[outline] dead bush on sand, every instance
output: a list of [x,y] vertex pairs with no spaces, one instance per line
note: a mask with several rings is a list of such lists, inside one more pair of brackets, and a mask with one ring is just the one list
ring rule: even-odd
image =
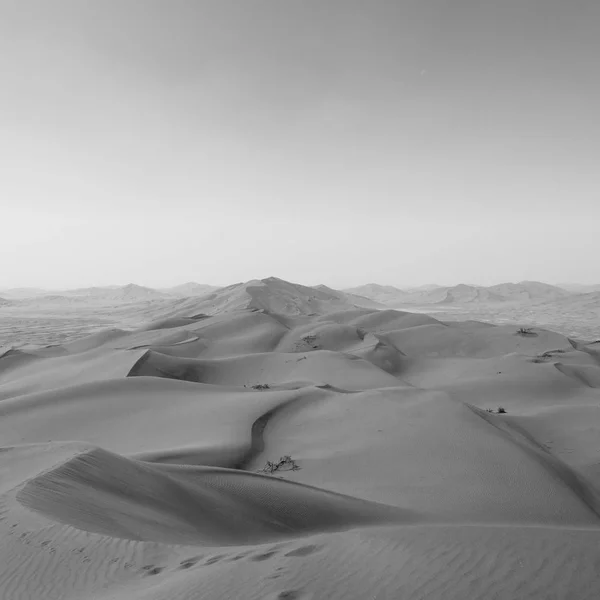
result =
[[278,462],[267,461],[266,465],[261,469],[257,472],[264,473],[273,473],[277,471],[293,471],[301,469],[294,460],[288,455],[287,455],[280,458]]
[[528,328],[522,327],[517,330],[517,335],[526,336],[537,336],[537,335],[533,330],[532,328]]

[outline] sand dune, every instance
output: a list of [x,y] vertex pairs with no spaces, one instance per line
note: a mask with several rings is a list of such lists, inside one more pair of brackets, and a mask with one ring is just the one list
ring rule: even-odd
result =
[[[17,397],[0,403],[0,434],[5,445],[81,440],[124,454],[151,454],[155,460],[196,464],[233,465],[245,460],[252,447],[252,426],[254,422],[280,406],[297,399],[309,402],[327,395],[331,392],[315,388],[261,392],[246,388],[205,385],[154,377],[136,377],[100,381]],[[208,457],[214,457],[213,463],[200,462]],[[39,415],[40,419],[31,419],[31,413]]]
[[560,372],[582,382],[586,385],[592,388],[600,388],[600,367],[593,365],[567,365],[563,363],[556,363],[555,366]]
[[271,278],[222,288],[203,296],[155,301],[126,309],[127,324],[59,344],[2,349],[0,370],[0,597],[13,599],[120,600],[262,599],[464,598],[597,598],[600,592],[600,352],[593,340],[574,340],[542,328],[519,331],[528,324],[495,326],[477,321],[445,322],[426,315],[357,305],[357,297],[320,286],[313,289]]
[[27,481],[17,494],[17,500],[25,506],[41,513],[49,518],[83,530],[119,538],[175,544],[210,546],[257,544],[302,536],[312,532],[343,530],[361,525],[412,522],[418,520],[417,513],[344,496],[316,488],[261,475],[211,467],[184,467],[176,465],[152,465],[142,461],[132,460],[98,449],[90,449],[76,454],[67,461]]
[[154,352],[147,352],[129,373],[129,376],[145,375],[153,377],[165,377],[205,383],[244,386],[267,385],[271,386],[299,380],[310,382],[316,385],[328,385],[349,390],[358,390],[381,387],[394,387],[400,384],[398,380],[369,362],[354,356],[326,351],[314,351],[306,353],[277,353],[255,354],[228,358],[203,360],[199,359],[176,359]]
[[56,389],[81,383],[97,381],[121,377],[125,377],[138,359],[143,355],[144,350],[124,351],[112,351],[93,350],[72,355],[44,358],[39,357],[35,360],[22,360],[20,366],[4,371],[0,362],[0,399],[4,399],[45,390]]

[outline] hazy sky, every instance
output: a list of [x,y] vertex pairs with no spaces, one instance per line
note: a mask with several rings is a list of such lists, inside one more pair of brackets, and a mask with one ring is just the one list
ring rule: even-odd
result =
[[0,288],[26,285],[58,287],[130,282],[158,286],[193,280],[217,285],[273,275],[305,284],[323,283],[341,287],[374,281],[397,285],[468,282],[490,284],[504,280],[599,281],[600,191],[600,1],[596,0],[236,0],[0,0]]

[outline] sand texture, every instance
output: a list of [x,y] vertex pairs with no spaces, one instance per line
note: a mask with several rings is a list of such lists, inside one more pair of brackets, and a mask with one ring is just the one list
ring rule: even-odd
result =
[[[67,335],[62,343],[5,345],[0,353],[0,598],[8,600],[382,600],[595,599],[600,598],[600,349],[593,339],[573,339],[538,327],[519,333],[516,325],[441,321],[431,316],[385,308],[377,301],[320,286],[309,288],[270,278],[183,298],[153,298],[149,303],[120,306],[122,327],[101,330],[82,337]],[[521,292],[504,288],[488,292],[508,296]]]

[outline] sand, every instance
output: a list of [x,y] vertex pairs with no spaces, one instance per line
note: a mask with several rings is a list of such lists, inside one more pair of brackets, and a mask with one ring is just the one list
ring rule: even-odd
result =
[[[345,599],[597,599],[600,592],[600,352],[593,340],[576,340],[537,327],[524,336],[514,324],[496,326],[475,321],[445,323],[427,315],[373,307],[325,287],[308,288],[271,278],[232,286],[201,296],[119,308],[123,325],[57,344],[5,347],[0,355],[0,599],[27,600]],[[272,472],[264,466],[285,456],[292,457]]]

